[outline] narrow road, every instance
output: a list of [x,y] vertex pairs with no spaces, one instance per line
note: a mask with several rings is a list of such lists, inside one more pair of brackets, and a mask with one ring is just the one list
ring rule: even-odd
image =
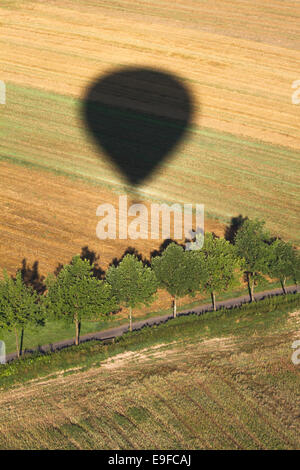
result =
[[[86,341],[95,340],[109,340],[120,336],[126,332],[128,332],[129,326],[128,324],[105,330],[82,335],[80,339],[81,343]],[[161,324],[173,318],[169,313],[168,315],[159,316],[139,321],[133,323],[133,330],[138,330],[145,326],[151,326]],[[69,339],[41,346],[39,349],[40,352],[55,351],[70,346],[74,345],[74,339]],[[244,303],[249,303],[249,296],[246,295],[231,299],[217,302],[217,309],[224,307],[228,308],[238,306]],[[194,313],[199,314],[213,310],[211,304],[204,304],[197,307],[179,312],[177,316],[187,315]],[[257,301],[269,296],[279,295],[283,293],[281,288],[265,291],[255,294],[255,300]],[[286,287],[287,292],[292,293],[300,292],[299,287],[293,286]],[[13,360],[17,357],[17,353],[11,353],[6,355],[6,361],[9,362]],[[25,349],[24,354],[31,353],[35,351]]]

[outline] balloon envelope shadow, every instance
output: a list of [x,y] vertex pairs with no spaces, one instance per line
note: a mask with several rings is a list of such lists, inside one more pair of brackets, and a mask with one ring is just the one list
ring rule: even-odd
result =
[[183,136],[192,118],[193,107],[191,96],[186,86],[177,78],[165,72],[149,68],[124,68],[99,78],[88,88],[83,105],[83,116],[89,131],[100,148],[114,163],[130,184],[134,186],[140,184],[156,170],[166,158],[170,156]]

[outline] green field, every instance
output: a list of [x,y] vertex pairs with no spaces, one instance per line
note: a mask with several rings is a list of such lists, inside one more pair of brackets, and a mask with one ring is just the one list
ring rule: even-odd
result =
[[298,424],[300,398],[299,389],[299,369],[291,362],[292,342],[296,339],[295,332],[299,326],[299,296],[288,295],[230,311],[226,310],[201,316],[182,317],[160,326],[125,335],[114,344],[106,346],[93,342],[50,355],[20,361],[0,368],[1,391],[0,434],[0,448],[5,449],[19,448],[26,449],[204,449],[296,449],[300,446]]

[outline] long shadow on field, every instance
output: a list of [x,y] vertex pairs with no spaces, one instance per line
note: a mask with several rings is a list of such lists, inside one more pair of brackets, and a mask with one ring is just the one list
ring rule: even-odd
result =
[[160,167],[162,163],[174,153],[178,144],[183,137],[191,121],[193,113],[193,102],[190,91],[182,80],[166,72],[150,68],[140,68],[126,67],[98,78],[88,87],[84,100],[82,114],[89,133],[99,147],[101,153],[105,153],[132,186],[139,185],[155,171]]
[[39,269],[39,263],[37,260],[30,266],[25,257],[22,261],[22,267],[17,271],[21,272],[21,275],[24,282],[27,286],[30,286],[40,294],[44,293],[46,289],[45,281],[45,277],[40,274]]

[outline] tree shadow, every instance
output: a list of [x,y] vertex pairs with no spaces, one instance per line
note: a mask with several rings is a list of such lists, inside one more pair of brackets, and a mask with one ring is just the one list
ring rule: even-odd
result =
[[58,276],[62,269],[63,269],[64,265],[63,263],[58,263],[57,267],[54,269],[53,273],[55,276],[56,277]]
[[92,266],[93,264],[93,274],[96,278],[101,279],[103,279],[105,275],[105,272],[101,267],[98,261],[100,260],[100,255],[95,252],[94,250],[89,250],[88,246],[84,246],[83,248],[82,246],[80,257],[82,260],[86,259]]
[[[83,246],[81,249],[80,258],[83,260],[87,260],[93,267],[92,271],[94,276],[98,279],[103,279],[105,275],[105,272],[101,267],[99,263],[100,255],[95,252],[94,250],[90,250],[88,246]],[[58,263],[58,264],[54,271],[54,275],[57,276],[60,272],[63,269],[64,265],[63,263]],[[70,264],[72,260],[71,259],[70,262],[65,264]]]
[[30,286],[39,294],[43,294],[46,289],[45,281],[45,277],[40,274],[39,269],[39,263],[37,260],[30,266],[25,257],[22,261],[22,267],[17,271],[21,273],[23,282],[26,286]]
[[230,225],[226,227],[224,236],[226,240],[232,243],[234,243],[236,234],[245,221],[249,219],[248,218],[247,216],[245,217],[240,214],[240,215],[231,218],[231,220]]
[[117,257],[113,258],[113,259],[109,265],[109,266],[113,266],[117,267],[119,265],[126,255],[131,254],[129,255],[134,255],[138,260],[142,262],[144,266],[150,266],[150,264],[149,260],[140,253],[135,247],[130,246],[126,248],[126,249],[120,257]]
[[183,243],[179,243],[179,242],[173,239],[169,238],[170,239],[165,239],[161,244],[158,249],[152,250],[150,254],[150,259],[151,259],[157,256],[161,256],[165,250],[170,244],[174,243],[179,246],[182,246],[184,249],[185,245]]

